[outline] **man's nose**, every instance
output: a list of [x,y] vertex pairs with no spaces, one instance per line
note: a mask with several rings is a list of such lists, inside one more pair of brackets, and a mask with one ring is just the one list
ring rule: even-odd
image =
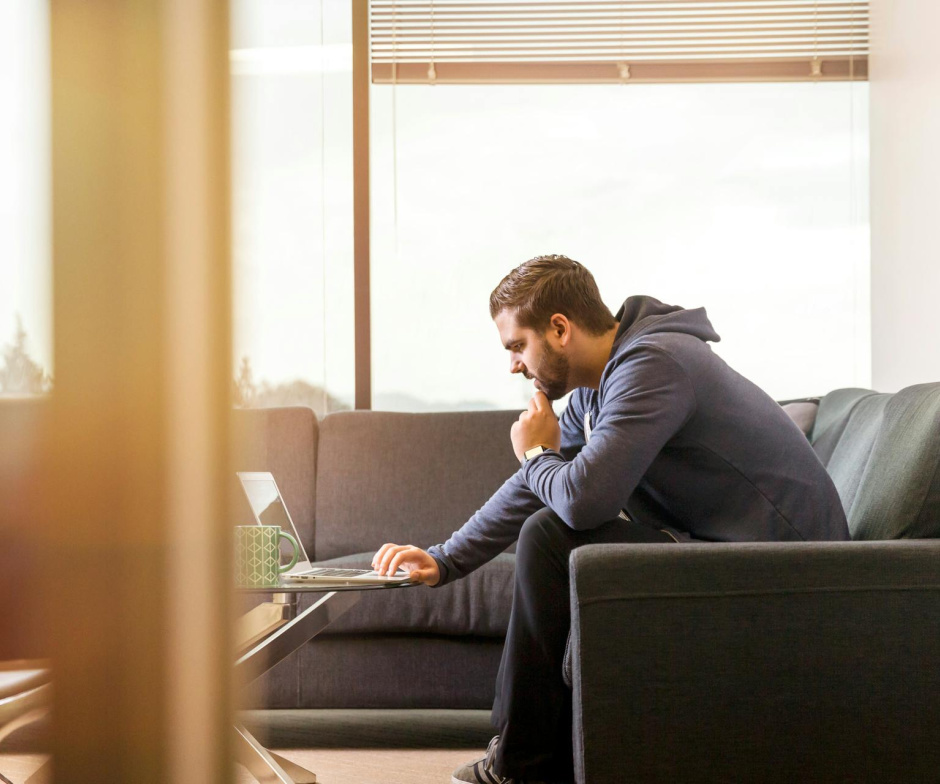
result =
[[518,373],[523,372],[524,366],[521,360],[515,359],[511,359],[510,372],[514,374]]

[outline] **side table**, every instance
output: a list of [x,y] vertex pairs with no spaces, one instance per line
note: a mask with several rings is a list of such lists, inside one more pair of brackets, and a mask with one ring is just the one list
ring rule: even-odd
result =
[[[358,602],[363,592],[378,590],[396,590],[417,584],[411,583],[365,586],[322,587],[288,582],[283,580],[277,588],[237,589],[239,593],[272,593],[272,599],[257,606],[240,618],[236,630],[237,657],[235,664],[236,682],[242,687],[255,680],[319,633],[337,618]],[[314,773],[268,750],[241,723],[236,723],[236,757],[261,784],[314,784],[317,780]],[[313,605],[301,612],[297,612],[298,597],[302,592],[323,594]]]

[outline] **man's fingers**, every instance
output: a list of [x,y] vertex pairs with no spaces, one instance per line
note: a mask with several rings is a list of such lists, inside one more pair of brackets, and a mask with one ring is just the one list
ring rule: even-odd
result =
[[410,546],[399,550],[390,560],[386,568],[385,573],[388,577],[394,575],[403,561],[410,555]]
[[419,565],[423,562],[424,551],[412,545],[406,545],[395,548],[380,574],[384,573],[388,576],[394,575],[404,562],[409,562]]
[[547,396],[544,392],[537,390],[533,396],[532,401],[536,407],[538,413],[549,414],[555,417],[554,410]]
[[[432,557],[423,550],[412,545],[398,545],[391,543],[386,543],[377,552],[372,561],[372,568],[378,575],[391,576],[395,574],[399,568],[405,568],[411,579],[416,582],[425,583],[438,582],[440,576]],[[414,566],[410,570],[407,566]]]
[[383,555],[378,562],[378,566],[374,567],[375,569],[380,575],[385,573],[389,563],[396,554],[398,552],[403,549],[403,546],[397,545],[390,545],[385,551]]
[[371,564],[372,568],[376,570],[378,563],[379,565],[388,549],[397,546],[392,543],[387,543],[382,545],[373,557]]

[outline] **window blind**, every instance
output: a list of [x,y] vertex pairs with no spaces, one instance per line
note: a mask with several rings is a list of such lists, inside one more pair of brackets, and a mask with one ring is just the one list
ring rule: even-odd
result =
[[372,76],[374,83],[605,83],[840,80],[867,79],[868,0],[607,0],[577,2],[437,0],[370,0]]

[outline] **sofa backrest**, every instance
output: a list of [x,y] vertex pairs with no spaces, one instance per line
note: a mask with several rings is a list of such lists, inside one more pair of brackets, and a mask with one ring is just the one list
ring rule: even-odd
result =
[[[235,471],[272,472],[307,552],[313,559],[314,533],[315,477],[317,454],[318,421],[312,409],[305,407],[279,407],[281,408],[238,409],[233,412],[233,466]],[[254,523],[250,509],[233,473],[231,480],[232,506],[236,513],[233,525]]]
[[806,399],[791,401],[781,401],[780,404],[784,411],[799,428],[808,439],[811,435],[816,417],[818,413],[820,398],[808,398]]
[[444,541],[476,511],[519,467],[510,445],[509,430],[519,411],[448,412],[415,414],[386,412],[353,411],[329,414],[320,423],[316,488],[316,560],[324,560],[354,553],[373,551],[387,541],[424,547]]
[[845,509],[852,539],[940,538],[940,383],[911,386],[893,394],[883,394],[861,389],[838,389],[822,399],[810,439],[817,454],[835,483]]

